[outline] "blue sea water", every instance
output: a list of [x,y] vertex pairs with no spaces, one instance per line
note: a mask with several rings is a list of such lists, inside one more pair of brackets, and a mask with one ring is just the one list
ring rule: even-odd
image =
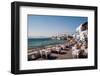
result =
[[59,40],[48,38],[29,38],[28,41],[28,48],[40,47],[50,45],[61,44],[65,42],[64,40]]

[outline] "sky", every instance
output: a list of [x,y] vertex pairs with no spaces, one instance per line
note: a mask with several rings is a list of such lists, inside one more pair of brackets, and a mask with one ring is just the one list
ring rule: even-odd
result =
[[67,33],[71,34],[75,32],[76,28],[81,24],[88,21],[88,18],[87,17],[83,17],[71,16],[57,16],[43,15],[28,15],[28,36],[29,38],[40,37],[49,37],[59,34]]

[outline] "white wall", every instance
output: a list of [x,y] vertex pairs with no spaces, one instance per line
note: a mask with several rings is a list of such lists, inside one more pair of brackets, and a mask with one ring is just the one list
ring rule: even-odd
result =
[[[0,0],[0,76],[12,76],[14,75],[10,73],[10,59],[11,47],[10,49],[11,45],[11,40],[10,38],[11,34],[10,29],[11,31],[11,5],[9,4],[15,0]],[[82,5],[98,6],[99,14],[100,12],[100,0],[20,0],[23,1],[38,2],[51,3],[66,4]],[[36,76],[40,76],[38,75],[45,76],[56,76],[54,75],[59,76],[63,76],[61,75],[66,76],[71,76],[75,75],[79,76],[82,75],[80,76],[88,75],[99,76],[100,72],[100,67],[99,70],[93,70],[77,71],[73,71],[61,72],[49,73],[45,73],[35,74],[33,75]],[[34,74],[27,74],[25,75],[27,76],[31,75],[30,76]],[[98,42],[100,42],[100,36],[99,34],[99,38]],[[99,68],[100,66],[100,59],[98,59],[99,61]],[[97,16],[99,17],[98,20],[100,20],[100,15]],[[98,58],[100,58],[100,51],[99,54]],[[99,22],[98,26],[100,24]],[[100,28],[100,26],[97,27]],[[100,33],[100,30],[99,31]],[[100,46],[100,43],[99,44]]]

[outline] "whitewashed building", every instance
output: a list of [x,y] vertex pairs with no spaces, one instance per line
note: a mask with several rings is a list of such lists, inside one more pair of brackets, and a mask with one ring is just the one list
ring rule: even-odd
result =
[[78,25],[80,26],[76,28],[76,33],[72,36],[78,40],[84,41],[87,37],[88,39],[88,27],[87,29],[88,25],[86,21],[85,23]]

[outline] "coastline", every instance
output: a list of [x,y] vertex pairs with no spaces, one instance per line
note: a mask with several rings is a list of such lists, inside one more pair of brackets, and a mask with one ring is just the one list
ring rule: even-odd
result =
[[61,44],[55,44],[44,46],[35,47],[31,48],[28,48],[28,53],[41,50],[44,48],[47,48],[45,49],[55,47],[59,45],[63,45],[67,43],[61,43],[63,44],[59,43]]
[[[57,60],[62,59],[73,59],[72,54],[72,50],[71,49],[69,50],[63,50],[55,51],[57,50],[53,51],[50,49],[53,49],[55,46],[55,48],[60,46],[61,45],[66,45],[68,43],[66,42],[62,44],[60,44],[50,45],[38,47],[28,49],[28,56],[30,56],[36,53],[40,53],[41,56],[41,53],[42,49],[46,48],[45,49],[45,53],[44,54],[45,56],[51,54],[51,56],[56,57],[58,58],[54,58]],[[47,60],[49,58],[45,59],[44,57],[44,59],[40,57],[39,59],[38,57],[38,60]],[[30,58],[27,60],[31,61]],[[48,50],[49,47],[50,50]],[[50,60],[52,60],[51,58]],[[35,60],[35,59],[34,58],[34,60]],[[37,59],[36,59],[36,60],[37,60]]]

